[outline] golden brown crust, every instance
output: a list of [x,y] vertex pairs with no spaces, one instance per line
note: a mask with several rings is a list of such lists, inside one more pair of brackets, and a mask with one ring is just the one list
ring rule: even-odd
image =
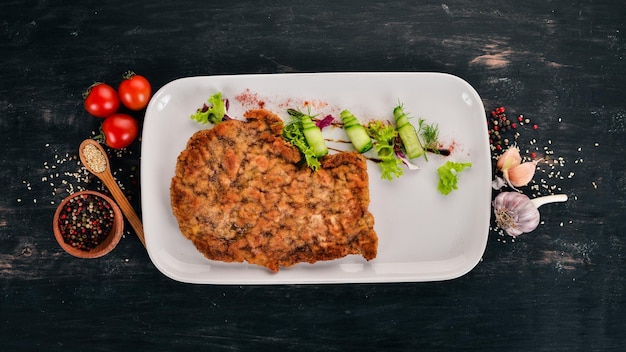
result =
[[300,263],[340,258],[350,254],[360,254],[367,260],[375,259],[377,251],[377,236],[373,229],[374,219],[368,209],[369,201],[368,178],[365,158],[359,154],[344,152],[326,156],[321,160],[322,168],[315,172],[299,164],[301,157],[299,151],[280,136],[283,124],[279,117],[265,110],[252,110],[245,114],[247,121],[229,120],[216,125],[213,129],[200,131],[191,137],[185,150],[179,155],[175,175],[171,183],[171,204],[182,234],[193,242],[197,249],[209,259],[228,262],[247,262],[266,267],[274,271]]

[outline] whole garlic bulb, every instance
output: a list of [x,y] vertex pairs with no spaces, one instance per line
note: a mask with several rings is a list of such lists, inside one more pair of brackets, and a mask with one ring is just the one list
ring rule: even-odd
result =
[[493,200],[493,207],[497,225],[509,235],[513,237],[517,237],[523,233],[532,231],[539,225],[540,215],[538,209],[530,200],[527,196],[521,193],[513,192],[502,192]]
[[532,199],[521,193],[515,192],[502,192],[493,200],[493,207],[497,225],[512,237],[516,237],[524,233],[533,231],[538,226],[540,219],[540,215],[538,208],[543,205],[554,202],[562,202],[567,201],[568,197],[563,194],[545,196]]

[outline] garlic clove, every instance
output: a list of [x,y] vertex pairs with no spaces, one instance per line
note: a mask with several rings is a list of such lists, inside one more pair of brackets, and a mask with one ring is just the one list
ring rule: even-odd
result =
[[517,187],[526,186],[530,182],[534,176],[536,169],[537,161],[533,161],[529,162],[526,162],[502,171],[505,178],[512,186]]
[[521,158],[519,150],[516,146],[510,146],[498,159],[496,166],[499,170],[506,170],[518,165],[521,164]]

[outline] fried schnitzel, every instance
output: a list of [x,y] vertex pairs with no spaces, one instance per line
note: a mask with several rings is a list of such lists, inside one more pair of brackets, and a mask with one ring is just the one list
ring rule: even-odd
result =
[[376,258],[378,239],[375,232],[373,215],[368,211],[369,197],[367,166],[365,158],[358,153],[342,152],[328,155],[321,159],[322,168],[314,172],[301,162],[300,150],[283,140],[281,134],[283,123],[279,117],[266,110],[252,110],[245,113],[246,121],[230,120],[219,123],[214,128],[196,132],[189,140],[186,148],[179,156],[170,189],[172,208],[182,234],[208,259],[227,262],[246,262],[269,268],[274,271],[303,262],[314,263],[318,261],[335,259],[358,253],[368,260]]

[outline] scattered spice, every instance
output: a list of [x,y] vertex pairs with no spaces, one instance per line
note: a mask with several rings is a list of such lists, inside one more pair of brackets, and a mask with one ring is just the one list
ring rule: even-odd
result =
[[[53,143],[44,143],[43,148],[44,152],[42,155],[45,159],[41,161],[40,178],[31,180],[26,179],[22,180],[23,193],[21,197],[14,199],[17,205],[29,204],[35,207],[47,204],[57,204],[66,196],[82,191],[89,190],[100,192],[106,195],[110,195],[109,191],[100,180],[83,166],[77,153],[60,152],[58,146]],[[118,166],[111,170],[119,185],[126,195],[129,201],[134,202],[137,194],[139,169],[137,165],[139,161],[134,148],[123,148],[108,151],[108,159]],[[125,228],[125,235],[132,235],[131,228]],[[98,131],[91,131],[92,137],[97,135]],[[42,197],[47,202],[41,202]]]
[[261,109],[266,108],[270,109],[274,108],[278,109],[299,108],[308,109],[318,111],[329,107],[329,103],[323,100],[317,99],[308,99],[306,100],[298,98],[280,98],[276,97],[262,96],[248,88],[247,88],[240,93],[234,96],[234,101],[238,102],[245,109]]
[[265,108],[265,101],[261,98],[260,98],[256,92],[253,92],[248,88],[241,93],[235,96],[235,100],[245,106],[251,108]]
[[91,144],[87,144],[83,150],[86,161],[90,169],[97,173],[105,172],[106,167],[106,158],[98,148]]
[[[530,124],[531,120],[525,117],[521,114],[517,116],[517,122],[513,121],[513,123],[507,116],[505,107],[501,106],[492,110],[488,116],[487,123],[488,127],[489,141],[492,150],[500,151],[517,142],[520,135],[518,128],[525,125]],[[537,130],[538,129],[538,125],[534,124],[532,129]]]
[[82,194],[70,199],[60,213],[58,223],[60,231],[65,242],[73,247],[84,251],[88,251],[94,248],[106,238],[110,233],[114,223],[114,213],[110,204],[102,198],[91,194]]
[[[500,105],[487,113],[488,134],[492,160],[494,161],[495,179],[492,185],[497,191],[507,184],[511,189],[527,196],[534,202],[538,199],[548,196],[559,195],[563,192],[560,181],[573,178],[575,173],[565,169],[568,165],[564,157],[558,155],[553,148],[553,142],[550,138],[543,141],[536,140],[537,130],[542,126],[534,118],[509,111]],[[506,242],[504,235],[509,234],[501,217],[500,225],[496,220],[491,230],[503,236],[498,241]],[[581,157],[572,164],[578,164],[583,162]],[[565,119],[559,116],[556,120],[560,123]],[[514,166],[526,165],[518,170]],[[577,200],[576,195],[572,195],[571,200]],[[507,115],[516,116],[510,119]],[[504,171],[508,167],[506,176]],[[505,175],[509,180],[505,180]],[[529,183],[525,183],[530,178]]]

